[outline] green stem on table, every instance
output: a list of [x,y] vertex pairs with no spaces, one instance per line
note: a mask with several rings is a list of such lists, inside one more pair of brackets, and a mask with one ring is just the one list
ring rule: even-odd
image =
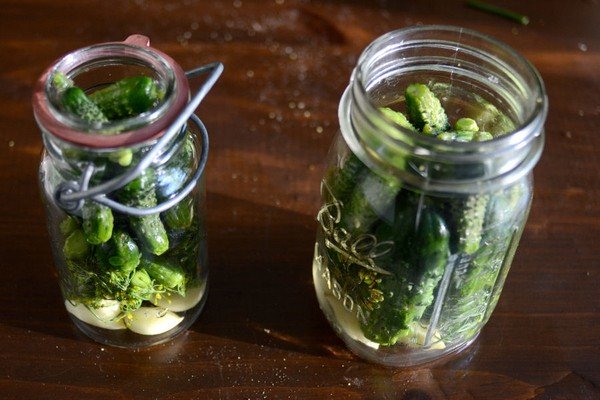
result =
[[519,13],[496,6],[481,1],[475,0],[468,0],[467,3],[469,7],[483,11],[509,19],[519,23],[523,25],[529,25],[529,17],[526,16]]

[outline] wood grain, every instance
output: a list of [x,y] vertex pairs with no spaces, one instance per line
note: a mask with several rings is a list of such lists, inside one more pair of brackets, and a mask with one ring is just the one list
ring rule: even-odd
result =
[[[326,399],[600,399],[600,367],[600,163],[598,159],[600,140],[600,5],[597,1],[549,2],[495,1],[531,16],[526,27],[465,7],[462,1],[235,0],[154,2],[144,0],[118,1],[0,1],[0,269],[0,399]],[[461,25],[492,35],[522,52],[542,73],[551,102],[546,128],[546,148],[535,171],[536,187],[532,213],[498,307],[476,343],[461,354],[437,364],[414,369],[384,368],[356,359],[333,333],[317,306],[310,271],[320,179],[329,145],[337,130],[337,104],[361,50],[378,35],[391,30],[420,23]],[[169,54],[186,69],[217,59],[227,66],[224,75],[197,112],[211,132],[211,146],[207,176],[211,288],[206,309],[188,333],[167,344],[137,352],[96,345],[78,333],[63,310],[37,185],[37,170],[42,143],[29,106],[33,84],[44,68],[65,52],[90,44],[123,39],[133,32],[149,35],[154,46]]]

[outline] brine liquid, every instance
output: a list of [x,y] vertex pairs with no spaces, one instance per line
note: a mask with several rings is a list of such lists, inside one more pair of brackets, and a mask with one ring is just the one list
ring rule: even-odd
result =
[[512,131],[518,121],[516,114],[521,110],[515,110],[514,103],[507,99],[502,98],[492,94],[480,86],[471,85],[465,83],[437,81],[430,76],[426,79],[419,80],[419,74],[411,78],[392,78],[383,80],[368,93],[375,105],[379,107],[388,107],[406,114],[406,109],[404,93],[407,86],[412,83],[425,83],[440,101],[445,111],[451,126],[460,118],[473,118],[478,124],[479,130],[492,133],[495,137]]

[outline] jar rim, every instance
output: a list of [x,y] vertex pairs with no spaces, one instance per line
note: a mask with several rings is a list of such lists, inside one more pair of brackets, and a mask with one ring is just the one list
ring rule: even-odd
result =
[[[535,81],[540,93],[540,98],[525,120],[511,133],[495,137],[486,143],[495,143],[497,147],[510,146],[522,142],[543,124],[547,113],[548,101],[543,81],[538,71],[525,57],[508,45],[490,36],[471,29],[450,25],[420,25],[391,31],[377,38],[364,49],[357,62],[357,66],[353,74],[353,81],[357,83],[356,89],[361,91],[361,94],[367,98],[367,89],[362,79],[364,75],[364,64],[370,52],[378,46],[401,34],[405,35],[422,32],[444,32],[466,34],[489,43],[503,50],[520,61],[521,64],[527,68],[528,72]],[[368,101],[367,106],[375,113],[379,115],[402,134],[414,139],[421,140],[432,145],[439,145],[450,148],[451,152],[468,153],[473,151],[487,142],[452,142],[452,146],[447,146],[434,137],[415,133],[395,123],[384,116],[372,103]],[[537,129],[523,129],[533,125]]]
[[[151,46],[148,38],[142,35],[132,35],[122,42],[109,42],[97,44],[75,50],[59,58],[48,67],[39,78],[34,89],[32,104],[35,117],[39,125],[52,135],[61,140],[77,146],[96,149],[110,149],[131,146],[157,139],[163,135],[173,121],[186,105],[190,95],[189,84],[183,70],[171,57]],[[147,124],[112,135],[100,134],[103,130],[112,128],[113,123],[103,124],[98,132],[90,131],[84,132],[72,118],[60,118],[60,114],[54,106],[48,96],[48,89],[55,73],[61,72],[66,74],[94,61],[114,59],[120,58],[139,62],[150,68],[161,68],[168,72],[172,85],[171,96],[148,115],[131,118],[131,123],[140,122],[147,118],[156,118],[151,124]],[[123,126],[123,121],[118,121],[114,125]]]
[[[511,160],[511,170],[499,169],[496,173],[487,175],[483,178],[433,182],[427,177],[410,176],[414,182],[421,181],[422,185],[432,189],[438,188],[443,191],[464,190],[458,187],[465,184],[475,184],[480,188],[483,180],[488,185],[494,185],[500,181],[514,180],[530,171],[539,159],[543,145],[543,125],[546,118],[548,107],[547,96],[541,76],[529,61],[509,46],[487,35],[471,30],[455,26],[443,25],[425,25],[396,30],[385,34],[376,39],[363,50],[351,77],[349,86],[344,94],[340,103],[339,116],[342,134],[352,151],[368,165],[395,174],[399,172],[389,165],[389,160],[399,155],[412,154],[425,162],[438,161],[461,164],[475,163],[490,164],[489,159],[510,158],[513,151],[519,148],[521,159]],[[427,33],[432,33],[427,39],[428,43],[438,43],[436,35],[465,35],[465,42],[470,35],[471,42],[463,46],[470,47],[475,40],[493,48],[497,48],[519,64],[534,92],[527,94],[536,96],[535,100],[512,132],[487,141],[477,142],[445,142],[434,137],[414,132],[399,125],[386,116],[370,98],[366,69],[373,68],[374,63],[384,57],[389,48],[398,49],[402,46],[425,40]],[[377,133],[376,148],[369,148],[370,140],[375,134],[364,134],[365,126]],[[379,134],[383,125],[388,132],[393,129],[393,135],[388,133]],[[453,42],[457,48],[461,46],[461,42]],[[489,55],[482,48],[481,55]],[[473,189],[463,188],[466,192]],[[442,42],[449,42],[447,38]]]

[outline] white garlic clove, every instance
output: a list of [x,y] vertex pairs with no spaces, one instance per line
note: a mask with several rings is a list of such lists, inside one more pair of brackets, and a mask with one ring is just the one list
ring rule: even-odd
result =
[[160,298],[155,299],[154,303],[158,306],[174,312],[182,312],[191,309],[199,303],[205,292],[206,284],[204,283],[198,287],[187,288],[185,296],[175,293],[169,293],[161,294]]
[[[426,337],[427,333],[427,328],[423,327],[418,322],[414,322],[410,325],[410,329],[413,334],[413,343],[419,347],[421,347],[425,342]],[[433,334],[431,342],[428,348],[431,349],[443,349],[446,347],[444,342],[440,339],[442,338],[437,330]]]
[[345,309],[343,305],[336,298],[329,294],[324,295],[331,307],[331,308],[342,331],[354,340],[358,341],[374,349],[379,349],[379,344],[368,339],[364,335],[360,326],[360,323],[357,317],[353,314]]
[[126,327],[122,319],[115,320],[121,312],[119,302],[114,300],[105,300],[100,303],[101,306],[97,308],[89,308],[83,304],[72,304],[69,300],[65,300],[65,306],[68,312],[80,320],[86,323],[100,328],[114,330],[125,329]]
[[169,331],[180,323],[184,318],[176,314],[163,308],[155,307],[141,307],[131,313],[131,319],[127,318],[127,325],[130,330],[141,335],[157,335]]

